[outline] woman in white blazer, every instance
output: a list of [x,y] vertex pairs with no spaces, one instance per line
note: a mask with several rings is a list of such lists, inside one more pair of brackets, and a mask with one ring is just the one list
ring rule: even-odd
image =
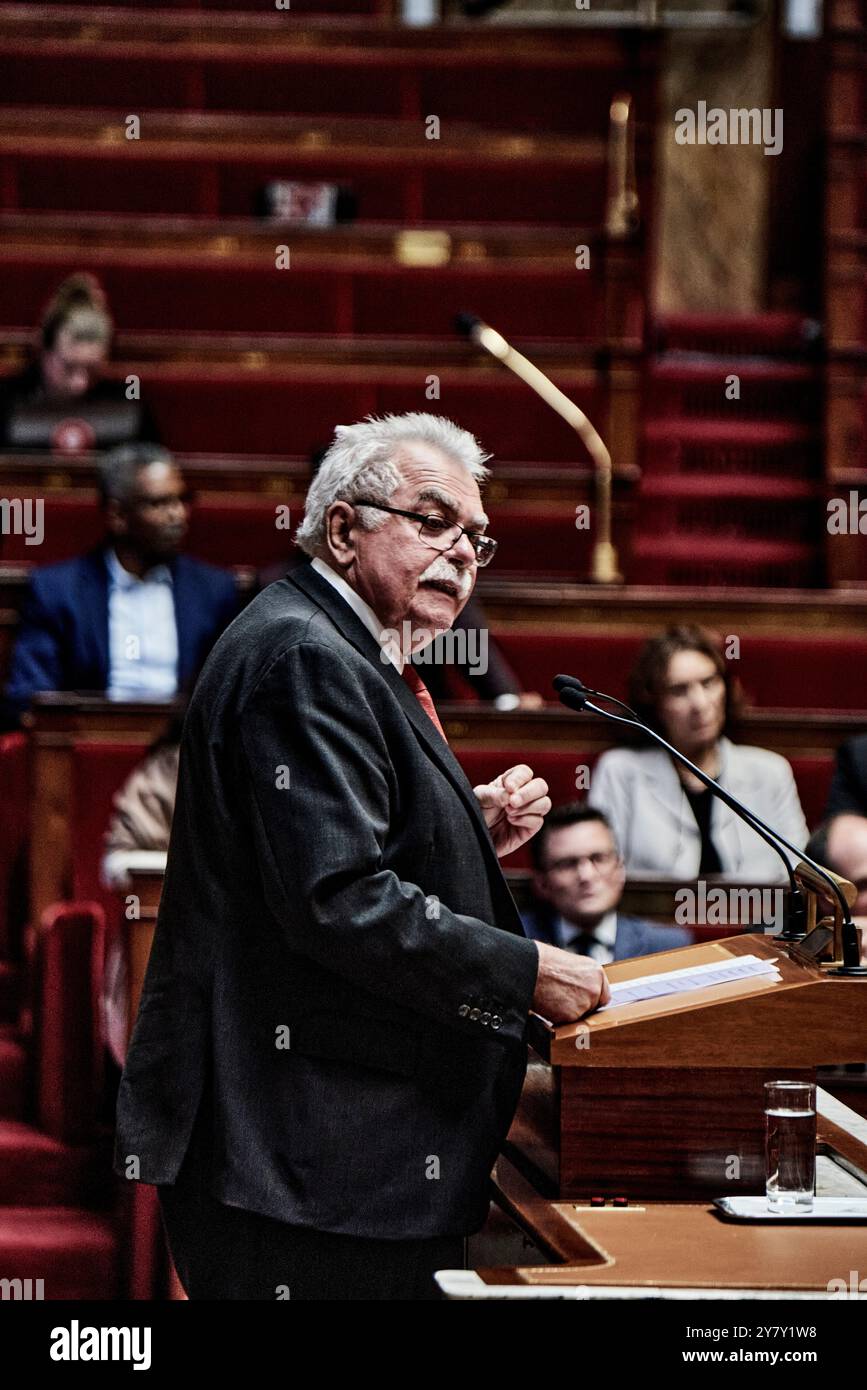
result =
[[[588,803],[604,811],[612,824],[628,873],[644,873],[689,880],[718,871],[749,883],[776,883],[786,879],[782,861],[761,838],[665,751],[645,741],[640,747],[612,749],[601,756],[592,775]],[[771,826],[800,848],[806,844],[808,833],[790,764],[782,756],[761,748],[734,744],[725,734],[735,701],[731,670],[711,635],[695,625],[671,628],[645,645],[630,679],[630,703],[642,719]]]

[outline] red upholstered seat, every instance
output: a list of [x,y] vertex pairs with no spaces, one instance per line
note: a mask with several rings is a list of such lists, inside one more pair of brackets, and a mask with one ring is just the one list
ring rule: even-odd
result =
[[36,1111],[40,1128],[47,1134],[66,1143],[91,1140],[102,1083],[103,1042],[99,1008],[104,954],[105,918],[100,906],[92,902],[57,903],[45,911],[40,922],[37,952],[36,1038],[37,1042]]
[[[602,318],[604,282],[571,271],[517,267],[513,261],[505,268],[482,261],[464,266],[427,269],[394,265],[388,261],[344,257],[339,267],[325,262],[304,265],[302,273],[275,274],[272,256],[258,265],[227,259],[172,260],[169,256],[154,262],[115,258],[99,270],[99,277],[123,331],[246,332],[392,334],[453,338],[455,316],[469,305],[483,318],[490,318],[507,335],[595,341],[604,336]],[[2,307],[3,323],[25,328],[62,279],[80,267],[76,255],[40,255],[39,259],[0,254],[0,269],[8,289]]]
[[[241,499],[236,495],[212,496],[193,507],[187,548],[192,555],[224,566],[241,565],[260,567],[285,560],[292,554],[292,538],[302,511],[293,512],[287,529],[280,494],[259,495]],[[500,575],[578,579],[589,567],[590,539],[587,532],[575,530],[573,509],[567,504],[528,505],[500,510],[494,502],[488,507],[492,533],[498,538],[497,570]],[[85,494],[46,495],[45,500],[45,540],[38,550],[39,564],[70,558],[98,543],[104,533],[102,517],[94,499]],[[9,534],[3,554],[5,564],[34,564],[37,548],[27,545],[25,535]]]
[[332,155],[325,148],[314,162],[293,158],[289,147],[283,157],[262,157],[252,144],[243,154],[224,161],[218,152],[187,154],[180,164],[157,148],[143,146],[133,162],[123,150],[104,146],[98,153],[81,140],[64,155],[9,151],[6,156],[10,190],[15,188],[14,205],[19,210],[141,213],[245,217],[253,214],[259,190],[276,179],[322,180],[351,186],[356,196],[360,221],[395,223],[433,221],[493,223],[499,221],[584,227],[599,224],[605,211],[606,173],[602,159],[577,170],[566,161],[548,162],[543,159],[522,167],[522,188],[516,204],[515,171],[507,164],[486,166],[480,149],[478,160],[467,159],[463,167],[439,168],[432,162],[424,172],[397,161],[389,166],[372,143],[368,159],[364,154]]
[[0,1206],[0,1267],[8,1278],[44,1280],[44,1297],[49,1300],[109,1300],[120,1296],[121,1288],[118,1240],[114,1223],[107,1217],[96,1212],[68,1206],[58,1207]]
[[117,911],[118,897],[103,890],[100,882],[99,869],[103,853],[103,840],[112,812],[112,799],[132,771],[146,756],[147,746],[140,743],[81,742],[75,745],[72,790],[74,812],[72,819],[73,897],[99,902],[109,917]]
[[24,905],[23,901],[26,870],[27,818],[25,811],[28,799],[28,743],[24,734],[13,733],[0,736],[0,867],[0,959],[19,952],[18,934],[23,922]]

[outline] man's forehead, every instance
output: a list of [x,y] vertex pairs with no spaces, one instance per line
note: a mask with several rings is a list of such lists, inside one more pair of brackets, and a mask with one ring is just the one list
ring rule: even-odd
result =
[[462,465],[434,447],[421,444],[405,445],[398,458],[404,493],[414,501],[437,500],[454,507],[456,511],[468,513],[477,525],[486,525],[488,519],[485,515],[477,482]]
[[597,839],[604,838],[607,842],[613,840],[613,835],[609,828],[600,821],[592,819],[554,828],[550,831],[551,843],[557,838],[562,838],[562,843],[575,842],[586,839]]
[[164,460],[154,460],[136,470],[136,484],[138,489],[143,492],[149,492],[162,486],[179,484],[183,481],[180,473],[175,465]]

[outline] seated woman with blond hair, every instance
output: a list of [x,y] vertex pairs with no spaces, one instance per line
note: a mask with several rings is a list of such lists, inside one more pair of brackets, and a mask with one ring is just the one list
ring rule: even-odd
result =
[[[781,859],[756,833],[668,752],[645,739],[640,746],[612,749],[601,756],[592,776],[588,802],[607,813],[629,873],[689,879],[710,873],[724,873],[755,884],[781,882],[786,875]],[[696,625],[672,627],[645,643],[629,681],[629,702],[641,719],[768,824],[801,849],[808,833],[791,767],[784,757],[766,749],[733,743],[727,735],[736,705],[733,677],[714,637]]]

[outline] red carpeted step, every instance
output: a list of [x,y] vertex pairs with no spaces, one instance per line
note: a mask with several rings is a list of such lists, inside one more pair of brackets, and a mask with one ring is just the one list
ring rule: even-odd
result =
[[42,1292],[45,1300],[104,1300],[116,1298],[120,1292],[118,1240],[113,1221],[100,1214],[70,1207],[0,1207],[0,1269],[4,1278],[43,1280]]
[[649,421],[643,432],[642,461],[645,474],[698,474],[713,481],[722,476],[749,474],[791,478],[817,476],[820,458],[820,436],[817,429],[799,422],[738,420],[730,419],[674,419]]
[[[640,539],[633,544],[633,553],[645,556],[667,556],[678,559],[687,559],[700,553],[703,558],[724,563],[731,555],[729,542],[705,535],[681,535],[675,536],[648,536]],[[804,559],[810,548],[791,544],[785,545],[770,541],[755,540],[744,545],[742,558],[756,564],[774,563],[785,564],[796,564]]]
[[746,475],[734,475],[718,478],[676,474],[657,474],[642,480],[640,498],[662,497],[682,498],[703,497],[709,495],[721,500],[772,499],[787,503],[802,501],[813,501],[821,495],[819,487],[809,480],[793,478],[771,478]]
[[[711,360],[700,360],[674,355],[656,361],[648,368],[646,402],[647,413],[658,421],[686,416],[690,419],[716,417],[729,410],[741,420],[782,418],[791,422],[817,421],[820,413],[822,390],[821,367],[795,362],[716,357]],[[737,377],[739,397],[731,401],[726,393],[731,387],[731,376]]]
[[657,585],[700,585],[710,587],[772,587],[807,588],[816,586],[821,580],[820,557],[816,546],[793,541],[710,535],[702,532],[692,534],[639,536],[632,543],[628,577],[630,582]]
[[0,1120],[0,1205],[25,1205],[29,1207],[72,1206],[86,1204],[98,1198],[98,1162],[92,1149],[65,1144],[41,1132],[33,1126],[18,1120]]
[[763,353],[802,352],[809,340],[810,324],[802,315],[786,313],[766,313],[751,315],[716,314],[677,314],[664,317],[655,326],[654,335],[659,349],[733,353],[759,352]]
[[25,1102],[28,1068],[28,1063],[25,1048],[13,1037],[0,1037],[0,1117],[18,1118],[23,1114]]
[[648,421],[644,432],[646,440],[654,443],[669,440],[685,443],[693,442],[702,443],[721,442],[734,445],[747,443],[788,446],[805,442],[814,442],[817,438],[816,430],[800,423],[747,421],[719,417],[699,420],[676,418],[668,420]]
[[650,475],[642,480],[639,503],[643,536],[657,537],[684,533],[735,542],[758,540],[780,543],[818,543],[821,520],[824,514],[817,484],[801,479],[733,476],[722,478],[673,475]]

